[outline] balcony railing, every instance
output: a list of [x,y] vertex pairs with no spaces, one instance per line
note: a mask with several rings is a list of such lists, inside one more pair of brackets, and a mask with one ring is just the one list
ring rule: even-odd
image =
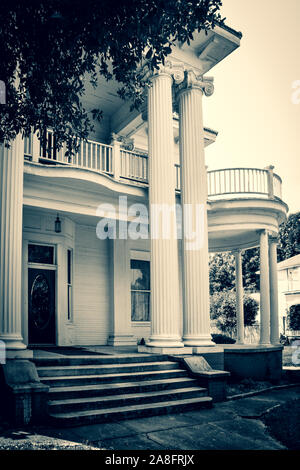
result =
[[[43,163],[69,165],[102,173],[113,175],[112,156],[112,147],[98,142],[90,141],[81,141],[78,151],[76,154],[70,157],[65,155],[66,149],[63,147],[58,151],[55,144],[55,137],[51,131],[47,131],[46,141],[43,146],[38,142],[37,148],[38,152],[38,161]],[[33,136],[29,136],[24,138],[24,152],[25,156],[33,160],[36,160],[33,150]]]
[[[66,156],[64,146],[58,152],[55,145],[55,139],[52,132],[48,130],[46,142],[42,147],[35,136],[24,137],[24,153],[25,159],[51,165],[66,165],[108,175],[116,179],[144,185],[148,185],[148,156],[121,148],[117,145],[108,145],[90,140],[81,142],[78,152],[70,157]],[[281,189],[282,182],[280,177],[273,172],[273,166],[264,169],[250,168],[230,168],[208,171],[208,198],[218,199],[227,195],[234,197],[244,197],[248,195],[282,198]],[[181,183],[180,165],[175,164],[176,190],[180,191]]]

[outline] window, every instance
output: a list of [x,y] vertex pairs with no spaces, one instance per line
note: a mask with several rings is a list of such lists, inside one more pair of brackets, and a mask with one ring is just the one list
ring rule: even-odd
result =
[[131,321],[150,321],[150,262],[142,260],[131,260]]
[[68,316],[68,320],[72,320],[72,270],[72,250],[68,248],[67,253],[67,292]]
[[45,245],[29,244],[28,247],[28,263],[49,264],[54,264],[54,247]]

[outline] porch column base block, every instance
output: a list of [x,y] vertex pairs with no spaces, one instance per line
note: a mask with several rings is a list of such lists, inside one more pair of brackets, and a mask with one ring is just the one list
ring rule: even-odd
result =
[[138,352],[141,353],[158,354],[179,355],[193,354],[193,348],[189,347],[162,347],[146,345],[147,346],[141,345],[139,346],[138,347]]
[[7,360],[15,360],[20,359],[29,360],[33,359],[33,350],[27,349],[7,349],[5,355]]
[[211,338],[211,335],[206,335],[196,336],[190,335],[186,335],[183,337],[183,341],[185,346],[206,347],[214,347],[215,345]]

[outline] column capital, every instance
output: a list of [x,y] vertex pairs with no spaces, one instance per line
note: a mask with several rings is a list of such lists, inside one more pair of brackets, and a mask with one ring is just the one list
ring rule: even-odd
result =
[[141,73],[143,81],[151,81],[156,78],[162,75],[168,75],[174,80],[175,84],[181,83],[184,79],[184,73],[185,69],[184,64],[170,60],[166,60],[164,64],[159,65],[158,69],[151,70],[147,63],[143,68]]
[[268,229],[264,228],[260,230],[259,229],[259,234],[262,235],[264,234],[268,236],[270,235],[270,231]]
[[244,251],[240,248],[237,248],[232,250],[231,249],[231,253],[234,255],[238,255],[243,253],[241,252]]
[[111,144],[115,143],[116,142],[120,142],[122,141],[122,137],[118,134],[113,132],[110,135],[110,140]]
[[184,70],[184,78],[177,85],[176,93],[178,98],[181,93],[190,90],[195,89],[199,90],[207,96],[211,96],[214,91],[213,77],[204,77],[201,75],[196,74],[194,70]]
[[278,244],[279,239],[278,235],[269,235],[269,243],[272,244]]

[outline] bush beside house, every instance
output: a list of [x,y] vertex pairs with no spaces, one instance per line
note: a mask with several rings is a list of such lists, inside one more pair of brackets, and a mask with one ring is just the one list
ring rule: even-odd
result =
[[[213,320],[217,328],[223,333],[231,338],[235,337],[237,324],[236,317],[236,295],[234,291],[223,291],[219,292],[216,292],[211,296],[210,309],[211,320]],[[244,322],[245,326],[250,326],[254,325],[259,306],[257,301],[248,295],[244,294]]]

